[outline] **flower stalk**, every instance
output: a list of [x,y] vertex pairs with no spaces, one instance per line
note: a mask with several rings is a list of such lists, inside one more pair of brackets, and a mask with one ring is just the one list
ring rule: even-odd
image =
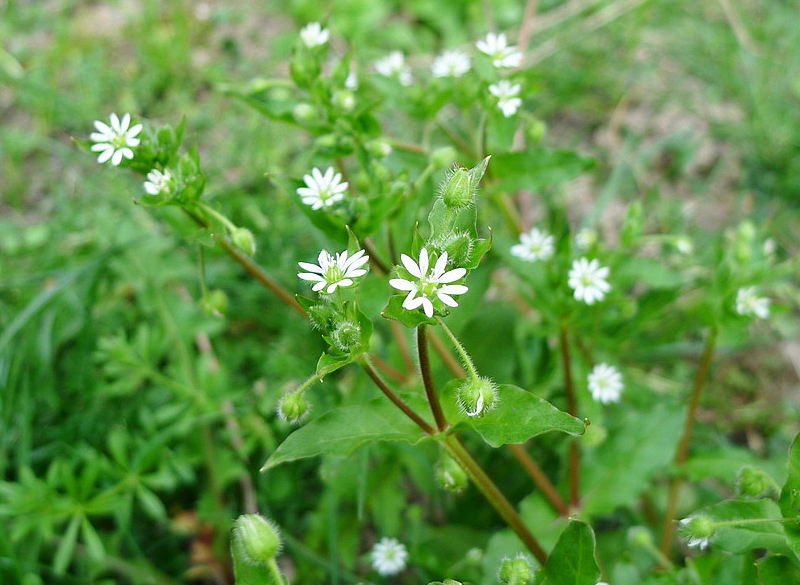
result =
[[420,370],[427,398],[438,429],[441,432],[447,429],[448,424],[444,416],[440,402],[433,383],[431,368],[427,344],[426,325],[419,325],[417,328],[417,341]]
[[[577,416],[577,404],[575,390],[571,370],[571,357],[568,334],[566,324],[562,321],[560,332],[560,346],[565,385],[565,390],[567,401],[567,410],[570,415]],[[578,507],[580,498],[580,453],[578,443],[573,439],[570,444],[569,462],[570,476],[570,501],[573,506]]]

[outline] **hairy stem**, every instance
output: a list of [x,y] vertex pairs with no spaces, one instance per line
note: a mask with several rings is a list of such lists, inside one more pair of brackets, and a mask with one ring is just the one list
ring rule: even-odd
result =
[[444,331],[460,356],[464,365],[466,368],[471,378],[477,379],[479,376],[472,360],[461,343],[460,342],[449,328],[441,317],[437,317],[437,321]]
[[451,373],[456,377],[462,378],[466,376],[466,371],[453,356],[435,332],[436,331],[431,331],[429,335],[429,339],[435,350]]
[[426,325],[419,325],[417,328],[417,340],[420,370],[427,398],[439,432],[446,430],[447,426],[447,422],[444,416],[438,396],[433,383],[427,344]]
[[390,388],[373,367],[368,357],[364,355],[360,363],[365,370],[367,374],[381,391],[405,414],[423,430],[426,434],[431,435],[436,434],[436,430],[423,419]]
[[[566,324],[562,321],[560,332],[560,347],[564,377],[567,402],[567,412],[573,416],[577,416],[577,405],[574,384],[571,371],[571,357],[568,334]],[[578,443],[573,439],[570,445],[569,463],[570,475],[570,501],[573,506],[578,506],[580,498],[580,453]]]
[[[674,461],[679,473],[688,456],[688,451],[701,395],[704,388],[713,358],[717,334],[716,329],[711,329],[707,338],[704,351],[696,375],[684,425],[683,433],[680,440]],[[660,550],[667,557],[671,547],[675,527],[674,523],[682,481],[680,475],[676,474],[671,480],[669,490],[667,505],[666,509]]]

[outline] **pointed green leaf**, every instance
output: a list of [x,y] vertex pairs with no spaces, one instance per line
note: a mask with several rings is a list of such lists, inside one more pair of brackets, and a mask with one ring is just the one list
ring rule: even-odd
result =
[[800,583],[800,567],[788,557],[781,555],[771,555],[767,557],[760,559],[756,564],[758,579],[758,585],[770,585],[781,584]]
[[63,536],[60,540],[53,562],[53,570],[56,575],[60,575],[64,573],[68,566],[72,558],[81,521],[81,514],[73,516]]
[[[795,439],[790,447],[787,464],[788,470],[787,479],[781,491],[779,502],[780,510],[784,518],[800,518],[800,433]],[[784,529],[789,547],[800,559],[800,522],[784,523]]]
[[580,420],[558,409],[547,401],[537,397],[531,393],[513,385],[499,385],[497,406],[482,417],[463,421],[466,425],[478,432],[487,443],[494,447],[498,447],[502,445],[523,443],[534,436],[550,431],[560,431],[575,435],[583,434],[586,425]]
[[594,555],[595,547],[595,537],[591,528],[586,523],[572,520],[562,533],[548,559],[543,571],[545,578],[544,585],[595,585],[600,577],[600,572],[597,566]]
[[415,445],[424,437],[422,430],[383,396],[362,404],[334,409],[329,411],[300,428],[290,435],[269,458],[261,470],[263,471],[288,461],[326,454],[340,456],[347,456],[364,445],[379,441],[404,441]]
[[82,523],[82,532],[83,540],[91,557],[94,559],[99,560],[105,558],[105,550],[102,541],[94,528],[87,518],[83,516]]
[[326,376],[347,365],[352,362],[352,357],[349,355],[331,355],[327,353],[323,353],[318,360],[316,374],[321,381]]

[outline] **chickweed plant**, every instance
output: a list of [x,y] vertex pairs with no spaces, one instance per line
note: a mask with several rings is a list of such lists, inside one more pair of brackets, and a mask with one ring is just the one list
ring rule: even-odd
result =
[[[287,508],[256,509],[252,485],[242,484],[245,495],[231,537],[232,564],[216,567],[219,582],[231,570],[238,585],[301,583],[450,583],[581,585],[797,583],[800,575],[800,444],[791,446],[787,467],[761,467],[755,454],[732,448],[714,465],[712,437],[697,427],[703,396],[719,359],[748,346],[751,335],[765,336],[797,299],[791,280],[798,268],[750,220],[702,242],[681,233],[653,233],[645,206],[631,203],[618,226],[580,223],[563,198],[563,183],[589,169],[593,161],[572,151],[554,151],[542,143],[542,123],[531,112],[539,87],[525,64],[525,51],[500,31],[433,56],[395,51],[362,62],[324,22],[310,22],[297,33],[287,78],[259,78],[223,89],[281,126],[281,133],[294,133],[306,142],[295,171],[264,169],[269,197],[291,202],[306,226],[280,245],[297,266],[293,274],[277,273],[263,230],[229,213],[224,196],[207,180],[197,145],[185,147],[186,123],[160,126],[132,111],[103,114],[78,142],[108,173],[127,171],[142,177],[132,204],[150,209],[154,218],[177,228],[199,268],[194,307],[223,326],[237,311],[237,289],[218,286],[206,260],[224,254],[284,306],[294,329],[319,338],[323,348],[314,370],[295,372],[296,383],[275,393],[260,437],[238,428],[229,411],[202,408],[211,398],[176,381],[147,358],[161,342],[146,337],[106,342],[101,358],[108,372],[130,369],[190,396],[205,449],[214,450],[209,426],[225,420],[239,445],[262,444],[264,478],[284,478]],[[135,583],[173,582],[119,562],[103,565],[103,532],[109,522],[127,522],[141,510],[159,520],[171,514],[152,491],[170,485],[169,461],[154,459],[164,431],[142,447],[117,434],[109,438],[114,465],[129,470],[131,478],[51,520],[64,530],[52,539],[56,575],[88,562]],[[310,529],[298,521],[304,476],[284,471],[320,457],[323,481],[342,486],[326,496],[323,537],[304,543],[290,536]],[[44,489],[40,480],[27,473],[16,483],[2,483],[0,516],[24,515],[30,494]],[[71,489],[78,500],[102,471],[88,464],[81,469],[50,469],[49,475],[77,478]],[[186,351],[184,367],[201,372],[210,356]],[[11,540],[39,532],[42,527],[21,521]],[[350,507],[352,523],[337,522],[336,507]],[[220,499],[220,477],[208,504]],[[116,495],[128,497],[124,514]],[[324,244],[310,255],[311,241]]]

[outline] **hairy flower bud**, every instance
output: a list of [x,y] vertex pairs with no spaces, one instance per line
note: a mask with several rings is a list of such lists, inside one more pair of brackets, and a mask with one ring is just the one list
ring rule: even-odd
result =
[[759,497],[774,491],[776,486],[775,483],[769,475],[759,468],[752,466],[744,466],[738,473],[736,484],[737,491],[741,496],[755,497]]
[[436,478],[440,486],[445,489],[451,491],[459,491],[465,488],[468,482],[467,474],[459,464],[448,454],[442,452],[442,457],[438,463],[435,472]]
[[359,324],[349,321],[345,321],[338,324],[331,335],[331,340],[336,348],[344,352],[349,352],[360,343],[361,331]]
[[245,228],[235,228],[231,234],[231,239],[236,247],[243,251],[249,256],[254,256],[256,249],[256,245],[254,237],[251,231]]
[[464,208],[474,203],[474,189],[470,175],[467,169],[459,167],[453,170],[446,180],[441,192],[442,199],[446,206],[452,208]]
[[525,557],[521,555],[513,559],[505,559],[503,560],[498,573],[499,580],[505,585],[527,585],[533,581],[533,572],[529,563]]
[[299,424],[310,413],[310,405],[302,392],[292,392],[284,395],[280,400],[277,407],[277,414],[283,420],[291,424]]
[[311,104],[305,103],[298,103],[293,109],[292,113],[294,118],[299,122],[312,122],[318,120],[318,112]]
[[281,541],[278,530],[270,521],[258,514],[246,514],[238,517],[233,526],[232,545],[239,554],[239,558],[243,561],[250,564],[262,564],[274,559],[281,547]]
[[461,409],[470,417],[478,417],[483,415],[495,405],[497,398],[497,391],[494,382],[487,378],[479,377],[466,379],[459,387],[457,391],[458,402]]
[[370,155],[376,158],[383,158],[392,153],[392,147],[385,139],[375,139],[366,143],[365,147]]
[[352,111],[356,104],[355,96],[353,92],[347,89],[342,89],[335,92],[332,97],[332,101],[335,106],[344,111],[348,112]]
[[201,301],[201,307],[206,314],[216,317],[221,317],[227,314],[228,308],[228,298],[225,292],[219,289],[215,289],[208,292]]
[[447,252],[450,263],[453,266],[460,267],[465,265],[469,260],[473,250],[474,243],[470,235],[464,232],[452,232],[442,238],[439,244],[441,251]]
[[649,530],[643,526],[634,526],[629,529],[628,534],[628,541],[632,544],[642,547],[649,548],[653,543],[653,537]]
[[695,547],[706,548],[716,531],[716,522],[711,517],[704,515],[698,515],[683,519],[679,522],[682,536],[687,539],[688,546]]

